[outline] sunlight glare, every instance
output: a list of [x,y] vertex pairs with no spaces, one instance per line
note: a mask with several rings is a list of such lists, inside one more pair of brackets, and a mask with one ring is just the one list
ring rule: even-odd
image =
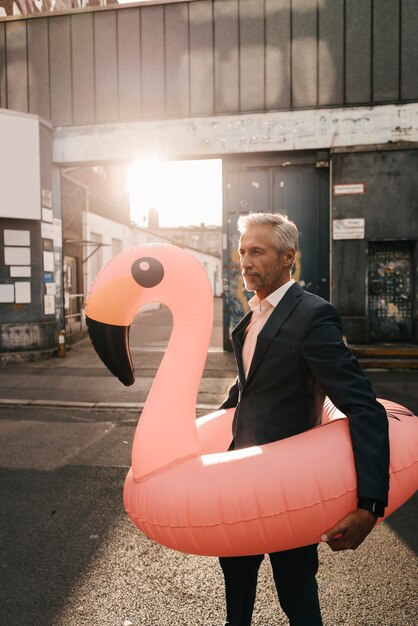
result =
[[218,453],[214,453],[203,455],[201,457],[202,465],[205,466],[216,465],[221,463],[225,463],[241,459],[250,458],[263,455],[263,449],[259,446],[254,446],[250,447],[236,450],[232,450]]
[[159,225],[163,227],[187,226],[204,224],[209,225],[220,225],[222,218],[221,212],[222,202],[222,161],[217,159],[174,161],[166,161],[153,158],[145,158],[130,164],[129,169],[129,185],[131,220],[139,226],[147,227],[148,223],[148,211],[152,208],[157,209],[159,216]]

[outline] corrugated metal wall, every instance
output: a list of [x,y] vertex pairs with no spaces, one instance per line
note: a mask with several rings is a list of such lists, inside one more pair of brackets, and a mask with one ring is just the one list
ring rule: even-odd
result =
[[[418,151],[413,149],[373,151],[333,154],[332,159],[333,184],[342,184],[347,181],[363,182],[365,186],[365,194],[334,196],[332,200],[332,219],[356,219],[364,217],[366,222],[365,239],[334,240],[332,247],[332,267],[333,275],[331,299],[342,317],[344,332],[351,343],[367,343],[373,340],[372,330],[376,320],[370,320],[377,312],[367,293],[371,286],[367,278],[370,263],[378,259],[372,259],[371,252],[374,246],[370,242],[388,242],[388,248],[399,249],[399,242],[408,242],[417,255],[418,250],[418,183],[416,173],[418,169]],[[399,298],[411,307],[411,323],[408,332],[412,334],[413,341],[418,342],[417,314],[418,310],[418,273],[417,256],[413,260],[415,276],[411,276],[410,294],[407,299],[405,289],[408,278],[405,274],[399,274],[396,258],[388,253],[386,267],[381,269],[383,280],[391,279],[392,283],[388,290],[381,294],[380,321],[387,331],[384,341],[393,341],[397,324],[404,321],[401,307],[390,310],[388,303],[393,295],[393,303],[399,304]],[[406,340],[399,332],[398,341]],[[399,281],[400,277],[404,282],[402,289]]]
[[277,110],[410,101],[418,99],[418,2],[414,0],[198,0],[191,2],[116,9],[0,22],[0,107],[39,114],[57,125],[71,125]]

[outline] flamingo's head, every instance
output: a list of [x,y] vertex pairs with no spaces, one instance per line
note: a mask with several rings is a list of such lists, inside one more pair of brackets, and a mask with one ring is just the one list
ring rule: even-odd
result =
[[129,348],[129,328],[138,310],[147,303],[161,302],[167,305],[172,311],[179,299],[199,298],[196,288],[210,289],[206,273],[200,264],[192,255],[177,247],[164,244],[147,244],[129,249],[121,253],[104,266],[95,279],[86,301],[86,321],[90,338],[97,353],[108,369],[126,386],[132,385],[135,379],[133,365]]

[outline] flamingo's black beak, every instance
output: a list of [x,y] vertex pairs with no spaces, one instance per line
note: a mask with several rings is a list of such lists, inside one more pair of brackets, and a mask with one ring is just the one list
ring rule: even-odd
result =
[[90,338],[97,353],[102,361],[112,374],[118,378],[125,386],[129,386],[133,384],[135,380],[133,365],[129,347],[129,326],[120,326],[99,322],[86,317],[86,322]]

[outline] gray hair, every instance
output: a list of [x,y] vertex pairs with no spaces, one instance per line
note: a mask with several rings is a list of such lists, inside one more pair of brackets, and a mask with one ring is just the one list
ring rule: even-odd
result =
[[238,220],[238,229],[241,234],[249,227],[253,225],[269,225],[273,227],[273,242],[279,252],[283,252],[292,247],[296,251],[298,250],[299,232],[295,223],[289,220],[287,216],[279,213],[252,212],[246,215],[241,215]]

